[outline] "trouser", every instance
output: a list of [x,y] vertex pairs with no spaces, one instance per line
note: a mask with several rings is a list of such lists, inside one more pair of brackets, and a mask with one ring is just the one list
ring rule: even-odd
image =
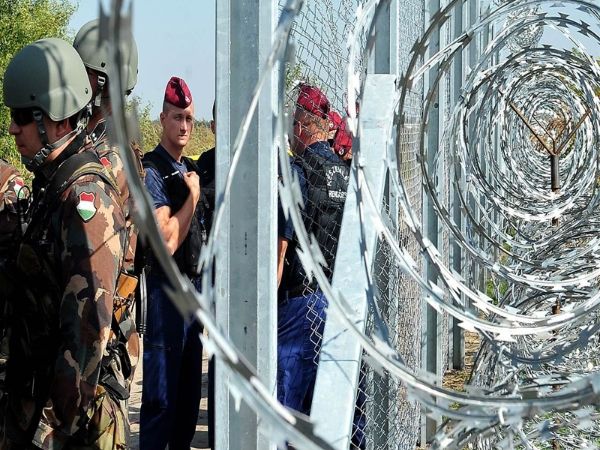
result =
[[201,396],[202,350],[200,335],[203,331],[201,326],[197,321],[185,322],[166,294],[163,287],[164,280],[149,276],[147,282],[148,302],[147,331],[144,337],[142,404],[140,414],[140,450],[163,450],[168,444],[170,450],[189,449],[194,436],[199,410]]
[[[318,290],[314,293],[297,297],[285,298],[278,303],[278,336],[277,399],[283,405],[309,416],[314,390],[328,303],[323,293]],[[364,409],[366,400],[364,393],[364,383],[361,382],[358,394],[353,423],[352,440],[354,447],[365,448],[365,441],[364,437],[365,423]]]
[[[64,450],[122,450],[128,448],[130,431],[126,402],[112,397],[103,386],[98,385],[94,399],[87,412],[89,419],[85,427],[80,428],[61,445]],[[30,398],[23,399],[21,398],[9,403],[8,396],[0,401],[0,450],[36,450],[44,445],[51,446],[51,428],[38,428],[34,431],[41,412],[37,409],[34,421],[28,425],[27,432],[23,428],[23,418],[30,414],[35,406],[35,401]],[[25,410],[20,409],[25,406]]]
[[310,411],[325,321],[327,301],[321,291],[312,294],[285,299],[278,305],[278,341],[277,394],[279,402],[288,407],[308,415]]

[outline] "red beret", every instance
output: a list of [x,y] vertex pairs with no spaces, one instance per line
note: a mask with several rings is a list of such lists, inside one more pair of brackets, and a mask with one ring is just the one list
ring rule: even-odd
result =
[[297,106],[321,118],[327,118],[330,110],[330,103],[326,96],[316,87],[304,84],[301,83],[297,102]]
[[347,127],[346,121],[342,119],[335,135],[333,142],[333,148],[334,152],[340,156],[344,155],[351,150],[353,141],[352,136]]
[[180,108],[184,109],[188,107],[192,102],[192,96],[190,91],[186,83],[183,79],[173,76],[167,84],[165,92],[164,101],[173,105]]
[[342,124],[343,120],[340,114],[335,111],[331,110],[328,115],[330,123],[329,124],[329,131],[335,131],[339,129],[341,124]]

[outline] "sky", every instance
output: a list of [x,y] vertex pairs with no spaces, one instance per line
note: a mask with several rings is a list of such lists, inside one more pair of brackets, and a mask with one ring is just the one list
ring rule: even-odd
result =
[[[210,119],[215,89],[215,0],[133,0],[133,32],[138,46],[139,60],[138,82],[132,94],[141,97],[141,105],[151,104],[151,118],[157,119],[162,106],[165,86],[172,75],[183,78],[190,88],[195,104],[195,114],[198,119]],[[98,17],[100,0],[70,0],[74,4],[79,4],[78,8],[71,18],[69,25],[73,36],[84,23]],[[101,0],[105,8],[112,2],[106,0]]]
[[[189,86],[194,97],[196,118],[210,120],[215,88],[215,18],[216,0],[132,0],[134,13],[133,30],[138,46],[139,58],[138,84],[134,90],[134,95],[140,96],[142,105],[151,104],[151,118],[158,118],[167,81],[174,75],[183,78]],[[72,16],[69,26],[73,36],[84,23],[98,16],[100,1],[107,6],[111,4],[110,0],[69,0],[80,7]],[[555,31],[547,29],[542,40],[558,46],[571,48],[572,44]],[[600,47],[597,42],[583,40],[593,54],[600,55]],[[580,19],[581,14],[576,11],[568,11],[576,19]]]

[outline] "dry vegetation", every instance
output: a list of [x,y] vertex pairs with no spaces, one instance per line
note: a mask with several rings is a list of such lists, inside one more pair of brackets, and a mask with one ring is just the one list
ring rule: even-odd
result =
[[465,334],[465,355],[464,368],[461,370],[451,370],[447,371],[443,379],[443,385],[445,388],[452,389],[456,391],[464,391],[464,384],[469,378],[475,357],[480,345],[479,335],[476,333],[467,331]]
[[[208,149],[214,147],[215,143],[215,138],[211,130],[208,122],[202,121],[198,121],[195,125],[190,141],[184,150],[184,154],[188,156],[199,155]],[[155,121],[145,124],[141,120],[140,127],[142,142],[142,149],[146,152],[153,150],[160,140],[161,130],[160,122]]]

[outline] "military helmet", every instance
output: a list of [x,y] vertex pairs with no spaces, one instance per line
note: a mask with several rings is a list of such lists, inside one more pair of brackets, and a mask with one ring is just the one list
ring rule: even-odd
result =
[[[79,54],[85,65],[87,67],[103,74],[108,78],[109,54],[108,43],[105,39],[100,46],[100,39],[99,20],[95,19],[83,25],[77,34],[74,40],[73,45]],[[138,64],[138,53],[136,43],[132,35],[128,33],[121,48],[123,60],[125,65],[123,74],[126,93],[130,92],[135,86],[137,82]]]
[[91,100],[92,92],[86,70],[78,54],[69,43],[57,38],[48,38],[39,40],[26,46],[15,55],[6,69],[3,82],[3,94],[4,104],[10,108],[38,108],[54,121],[60,121],[70,117],[83,110]]

